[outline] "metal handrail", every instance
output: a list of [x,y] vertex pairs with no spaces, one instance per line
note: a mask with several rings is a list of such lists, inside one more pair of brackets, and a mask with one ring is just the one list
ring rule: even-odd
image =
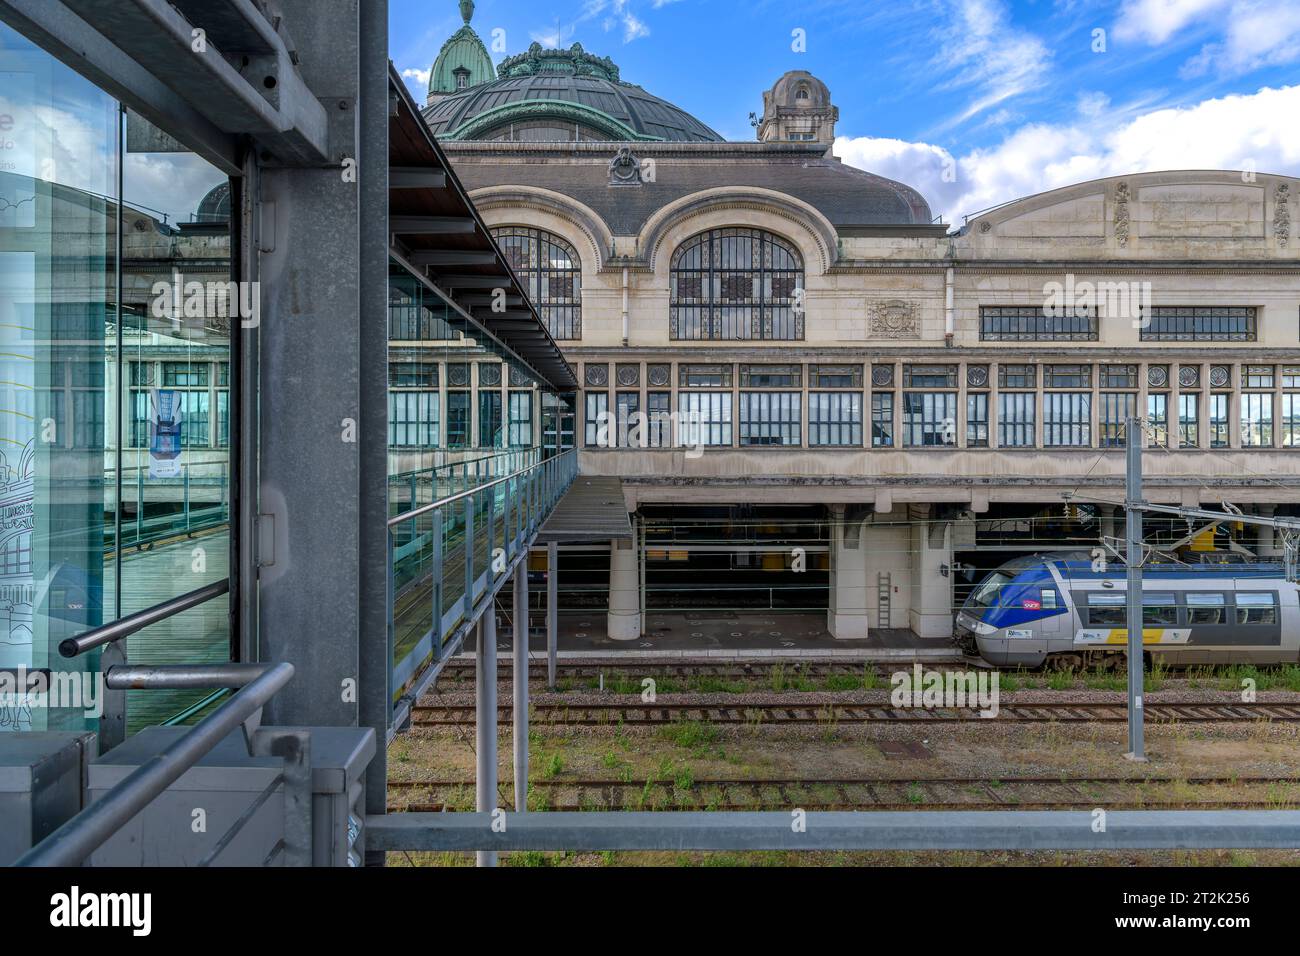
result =
[[72,658],[94,648],[117,641],[153,624],[204,603],[230,591],[230,583],[228,578],[201,587],[138,612],[128,615],[108,624],[97,627],[60,642],[59,651],[64,658]]
[[415,509],[397,515],[387,521],[387,527],[391,528],[417,517],[433,512],[446,506],[478,494],[483,491],[515,479],[570,454],[576,455],[576,449],[569,449],[513,473],[479,485],[474,488],[451,495]]
[[15,866],[77,866],[230,734],[258,712],[294,676],[293,664],[282,662],[266,666],[266,670],[171,745],[145,762],[83,811],[66,822],[15,862]]
[[[472,458],[467,458],[391,474],[388,478],[390,482],[408,478],[413,475],[420,475],[444,469],[452,469],[465,465],[474,464],[509,456],[523,454],[540,450],[541,446],[521,446],[503,449],[493,453]],[[440,451],[454,451],[454,449],[436,449]],[[406,450],[406,446],[400,446],[398,450]]]
[[112,690],[137,690],[234,689],[243,688],[267,670],[267,664],[230,662],[232,663],[202,664],[123,665],[111,667],[104,673],[105,688]]

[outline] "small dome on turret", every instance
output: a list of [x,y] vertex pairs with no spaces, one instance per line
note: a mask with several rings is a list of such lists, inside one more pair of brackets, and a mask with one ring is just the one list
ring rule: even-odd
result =
[[459,8],[464,24],[443,45],[431,69],[428,90],[428,102],[432,103],[445,96],[494,80],[497,73],[485,45],[470,25],[475,6],[473,0],[459,0]]

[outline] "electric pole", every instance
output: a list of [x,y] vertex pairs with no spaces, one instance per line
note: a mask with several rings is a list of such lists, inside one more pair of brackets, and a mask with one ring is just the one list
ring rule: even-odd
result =
[[1143,627],[1142,558],[1143,540],[1142,461],[1144,434],[1137,417],[1128,417],[1126,424],[1126,491],[1125,498],[1127,547],[1126,552],[1127,576],[1126,612],[1127,622],[1129,751],[1125,756],[1136,761],[1145,761],[1143,715]]

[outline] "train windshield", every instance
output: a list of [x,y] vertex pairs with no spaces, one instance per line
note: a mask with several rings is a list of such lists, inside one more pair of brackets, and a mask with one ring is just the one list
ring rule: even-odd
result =
[[972,592],[967,602],[967,606],[987,609],[997,605],[1000,594],[1003,588],[1011,583],[1013,578],[1009,575],[1000,571],[994,571]]

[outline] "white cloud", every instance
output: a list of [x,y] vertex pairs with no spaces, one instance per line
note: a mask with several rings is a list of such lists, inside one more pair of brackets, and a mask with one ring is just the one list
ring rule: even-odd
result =
[[1152,45],[1162,44],[1175,34],[1209,14],[1216,14],[1232,0],[1127,0],[1121,10],[1115,30],[1118,39],[1137,39]]
[[1178,34],[1193,28],[1220,37],[1203,45],[1198,53],[1184,64],[1180,75],[1189,78],[1213,72],[1223,75],[1240,75],[1260,68],[1290,63],[1300,59],[1300,5],[1294,0],[1131,0],[1122,8],[1115,30],[1117,38],[1136,40],[1154,46],[1162,45]]
[[1300,175],[1300,124],[1279,122],[1279,117],[1300,115],[1300,85],[1222,96],[1182,108],[1157,110],[1131,118],[1085,98],[1078,117],[1064,124],[1031,124],[1018,128],[997,145],[955,158],[955,180],[951,172],[954,156],[937,145],[867,137],[837,139],[834,152],[847,163],[908,184],[918,189],[945,220],[959,225],[963,215],[1050,189],[1104,177],[1148,171],[1176,169],[1253,169],[1259,172]]
[[958,0],[953,9],[953,20],[935,33],[941,47],[933,60],[935,66],[949,76],[937,86],[939,90],[974,90],[974,97],[948,125],[962,122],[1013,97],[1036,87],[1050,60],[1051,53],[1039,38],[1010,24],[1006,8],[999,0]]
[[401,76],[405,79],[412,80],[421,87],[427,89],[431,73],[431,69],[408,68],[401,71]]

